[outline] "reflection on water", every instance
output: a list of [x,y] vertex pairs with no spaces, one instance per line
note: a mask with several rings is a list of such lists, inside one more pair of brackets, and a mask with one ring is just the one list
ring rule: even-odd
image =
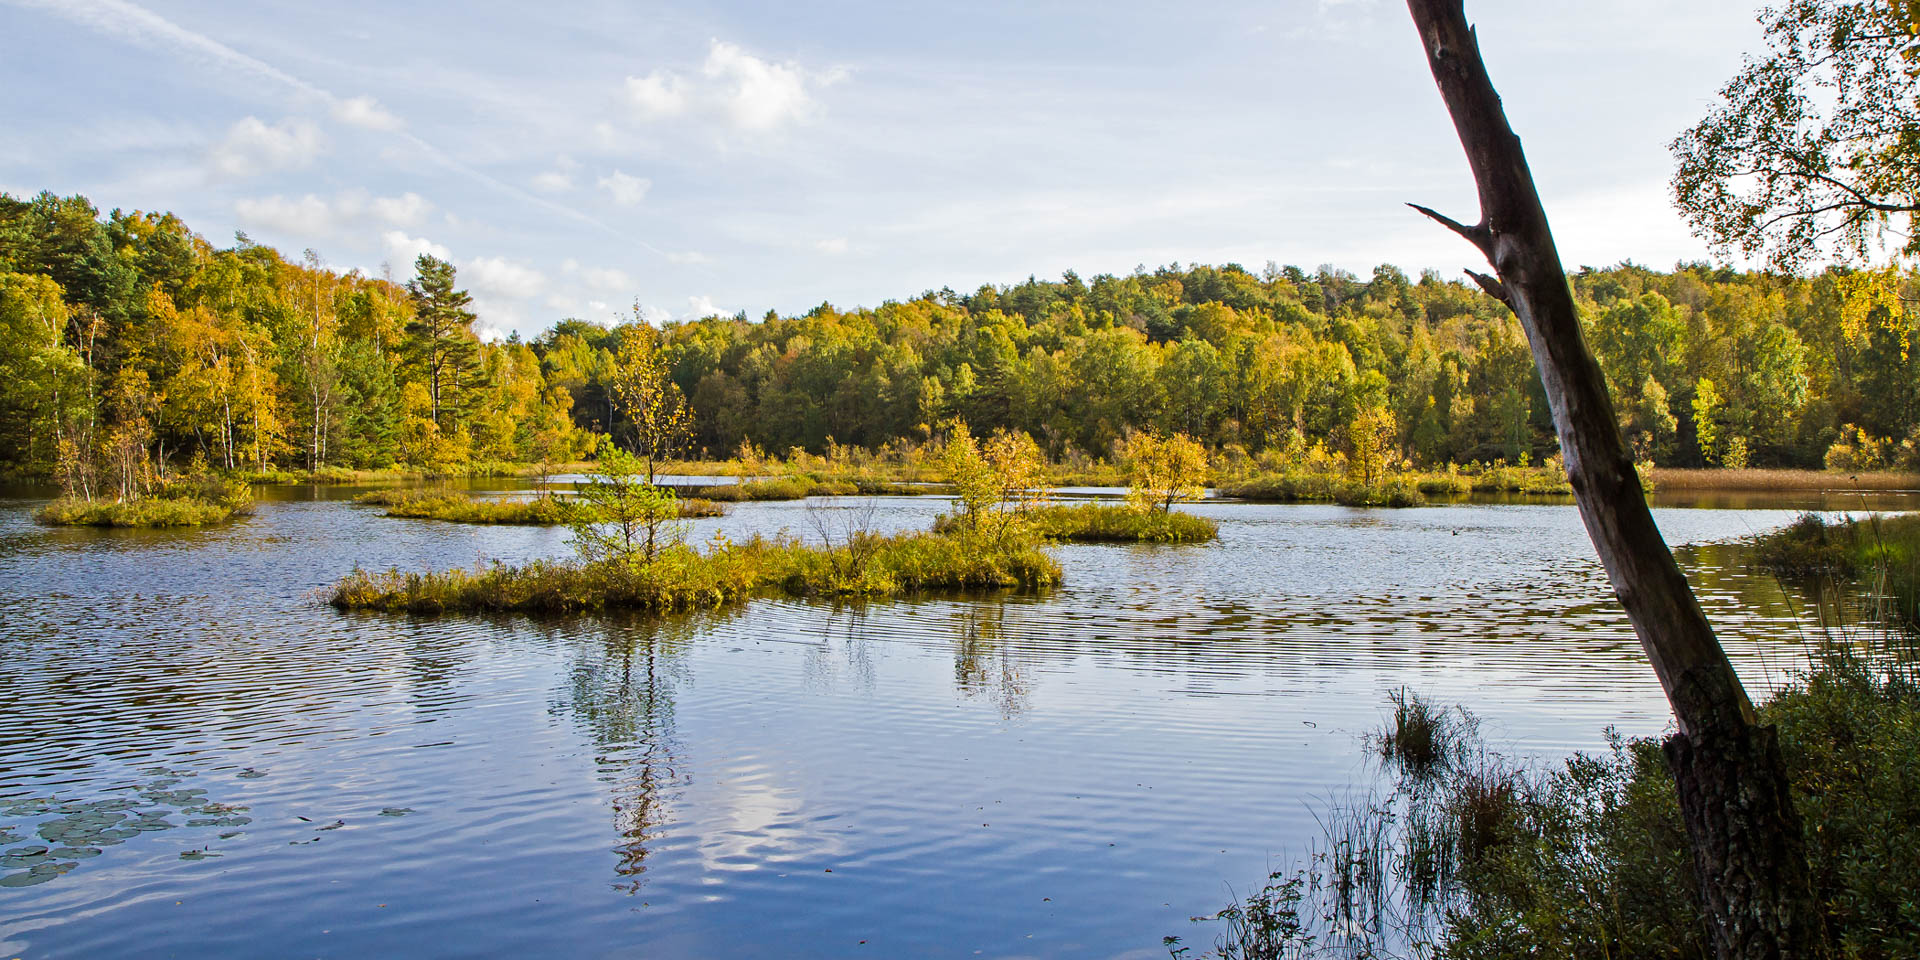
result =
[[[1356,738],[1381,720],[1383,693],[1402,685],[1474,708],[1506,750],[1550,756],[1596,745],[1605,726],[1652,734],[1667,723],[1666,707],[1569,506],[1549,504],[1440,506],[1404,511],[1214,503],[1193,508],[1221,520],[1221,542],[1204,547],[1059,547],[1067,583],[1045,596],[945,598],[840,606],[771,599],[717,614],[675,619],[400,618],[334,614],[314,594],[351,567],[446,567],[565,554],[564,531],[392,521],[330,489],[278,490],[249,521],[198,531],[49,530],[32,525],[30,498],[0,503],[0,955],[311,954],[649,953],[659,955],[1160,955],[1159,940],[1316,834],[1311,806],[1364,774]],[[1736,539],[1783,522],[1808,503],[1749,501],[1738,510],[1656,509],[1742,675],[1764,689],[1800,663],[1803,632],[1792,595],[1747,569]],[[816,534],[805,503],[760,503],[693,524],[693,535]],[[873,520],[886,529],[923,528],[945,505],[933,497],[878,500]]]

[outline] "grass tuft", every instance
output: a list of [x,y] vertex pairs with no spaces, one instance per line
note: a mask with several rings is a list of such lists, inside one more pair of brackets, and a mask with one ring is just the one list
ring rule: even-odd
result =
[[1179,511],[1143,511],[1128,505],[1086,503],[1043,507],[1026,512],[1025,519],[1035,533],[1048,540],[1082,543],[1153,543],[1176,544],[1209,542],[1217,538],[1218,524],[1214,520]]
[[581,563],[538,561],[519,567],[498,564],[475,571],[455,570],[439,573],[372,573],[358,569],[336,584],[329,602],[338,609],[434,614],[448,612],[520,612],[553,613],[610,610],[666,612],[718,607],[764,593],[806,597],[889,597],[934,590],[1035,589],[1059,582],[1059,565],[1030,541],[980,539],[922,533],[888,537],[862,533],[835,547],[817,547],[786,538],[723,543],[703,552],[683,545],[664,550],[652,562],[612,561]]

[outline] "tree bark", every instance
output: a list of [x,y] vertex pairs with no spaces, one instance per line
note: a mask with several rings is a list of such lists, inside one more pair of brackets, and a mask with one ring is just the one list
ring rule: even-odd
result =
[[1678,732],[1665,744],[1689,837],[1700,901],[1711,922],[1716,952],[1724,960],[1784,960],[1822,955],[1825,950],[1809,879],[1802,828],[1793,807],[1774,730],[1757,725],[1750,701],[1651,516],[1597,362],[1585,344],[1572,294],[1524,154],[1486,70],[1460,0],[1407,0],[1435,78],[1473,170],[1481,207],[1481,221],[1467,226],[1420,206],[1416,208],[1473,243],[1493,266],[1498,278],[1468,272],[1484,289],[1511,308],[1525,329],[1549,402],[1570,481],[1584,524],[1675,714]]

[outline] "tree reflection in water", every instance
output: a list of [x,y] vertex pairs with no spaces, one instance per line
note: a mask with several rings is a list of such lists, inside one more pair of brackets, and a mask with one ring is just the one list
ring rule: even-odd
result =
[[955,613],[956,632],[953,643],[953,670],[956,687],[966,698],[991,700],[1004,717],[1011,717],[1026,710],[1032,689],[1026,667],[1012,652],[1005,636],[1005,603],[980,602],[959,604]]
[[710,616],[602,622],[594,624],[601,637],[577,640],[565,683],[550,707],[556,715],[569,715],[585,727],[598,751],[595,758],[599,779],[611,785],[613,822],[617,838],[614,887],[632,895],[641,888],[651,841],[656,840],[669,817],[670,804],[690,780],[680,762],[673,726],[675,686],[685,679],[684,654],[688,641],[716,618]]

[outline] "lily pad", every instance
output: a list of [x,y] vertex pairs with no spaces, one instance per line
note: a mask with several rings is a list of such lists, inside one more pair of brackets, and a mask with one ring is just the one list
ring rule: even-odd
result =
[[55,874],[38,874],[30,872],[21,872],[0,877],[0,887],[24,887],[46,882],[52,880]]
[[235,775],[242,779],[255,779],[267,776],[265,772],[256,770],[250,767]]
[[31,868],[45,863],[49,858],[45,853],[29,855],[11,855],[0,857],[0,866],[16,868]]
[[85,859],[101,855],[103,850],[93,847],[78,847],[67,846],[55,848],[50,851],[50,856],[62,859],[75,860]]
[[195,861],[220,857],[220,853],[201,849],[203,850],[189,850],[180,852],[178,857],[182,860]]
[[388,817],[401,817],[414,812],[412,808],[402,807],[385,807],[380,811],[379,816]]
[[43,845],[29,845],[10,849],[4,852],[6,856],[22,856],[43,855],[47,853],[49,848]]

